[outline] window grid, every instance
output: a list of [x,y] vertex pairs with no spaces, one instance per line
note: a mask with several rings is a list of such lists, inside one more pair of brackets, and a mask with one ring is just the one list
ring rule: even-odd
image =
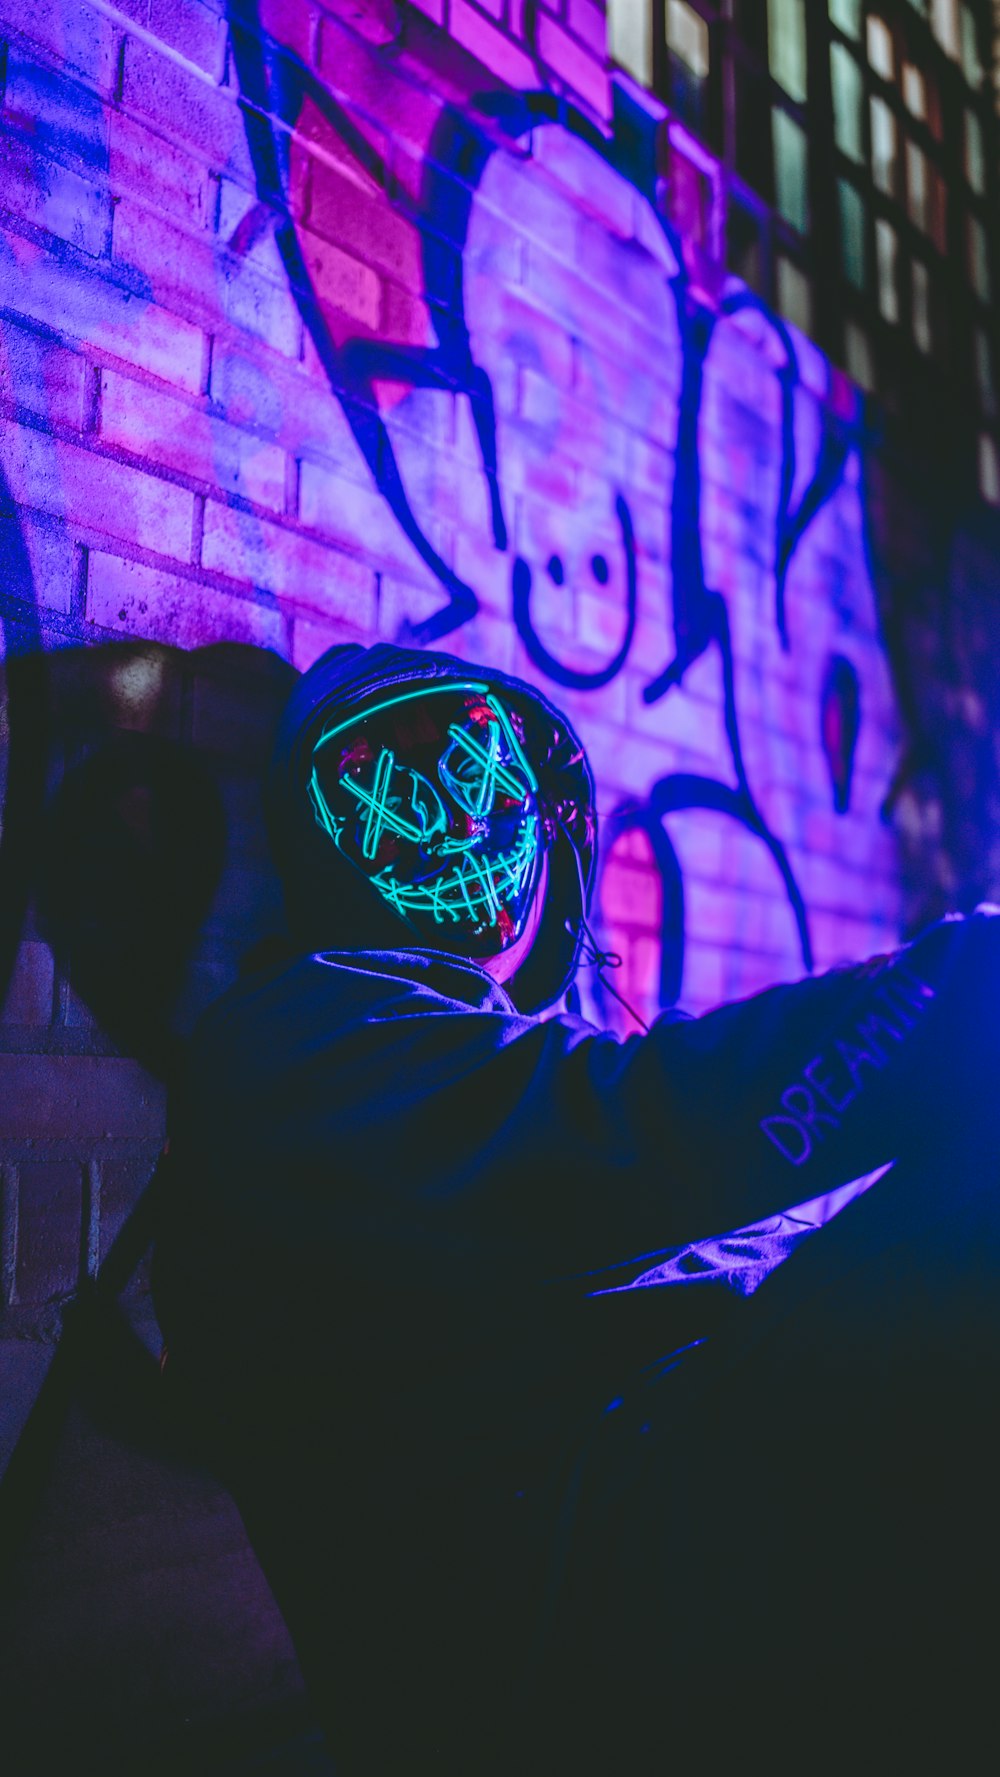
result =
[[[906,409],[913,387],[947,389],[949,399],[976,406],[996,448],[999,416],[982,403],[983,365],[1000,364],[1000,325],[989,298],[1000,286],[1000,132],[984,63],[988,62],[989,0],[729,0],[648,0],[651,85],[676,119],[718,160],[716,238],[726,244],[715,287],[728,271],[809,332],[831,359],[892,408]],[[614,13],[634,15],[642,0],[608,0],[614,44]]]

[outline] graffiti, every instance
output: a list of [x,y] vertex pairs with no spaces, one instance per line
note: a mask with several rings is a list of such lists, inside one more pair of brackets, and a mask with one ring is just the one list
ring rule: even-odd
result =
[[[663,339],[674,353],[673,486],[662,490],[674,656],[641,687],[648,707],[679,693],[696,663],[713,654],[721,667],[725,753],[717,775],[676,769],[654,779],[640,808],[630,796],[609,821],[609,833],[639,822],[650,839],[665,888],[661,1004],[676,1000],[683,972],[684,908],[680,866],[665,824],[670,817],[696,810],[734,822],[764,848],[778,874],[794,924],[802,966],[815,964],[809,917],[788,849],[753,790],[746,758],[727,595],[705,574],[701,431],[715,338],[751,310],[770,339],[780,411],[780,445],[773,525],[773,627],[783,653],[792,652],[788,592],[800,547],[840,485],[860,441],[851,419],[824,404],[820,438],[810,440],[813,470],[801,474],[795,422],[800,369],[790,330],[740,285],[728,290],[715,314],[696,300],[679,242],[656,204],[657,159],[653,124],[638,108],[607,138],[574,105],[546,90],[481,94],[464,107],[442,103],[424,128],[420,177],[386,207],[387,169],[376,125],[358,121],[304,61],[262,33],[257,0],[230,0],[234,50],[261,206],[276,217],[275,238],[311,338],[372,477],[400,527],[446,597],[429,615],[400,621],[398,639],[418,645],[461,633],[482,609],[476,577],[460,574],[434,541],[437,502],[410,467],[396,418],[399,402],[455,392],[469,405],[493,549],[509,559],[509,612],[528,659],[537,671],[571,692],[597,692],[611,685],[631,665],[639,603],[639,550],[623,465],[583,464],[596,491],[582,500],[571,473],[559,478],[559,425],[543,412],[530,423],[510,419],[495,342],[501,337],[519,376],[553,382],[531,315],[519,323],[503,313],[505,207],[518,180],[525,197],[544,135],[558,138],[565,159],[576,162],[574,188],[630,192],[643,211],[645,263],[634,272],[664,316]],[[383,205],[382,224],[397,255],[406,249],[420,261],[420,297],[391,338],[382,323],[351,329],[324,299],[327,267],[292,213],[288,128],[314,135],[321,126],[326,144]],[[576,660],[574,635],[552,630],[551,611],[589,587],[621,591],[622,623],[603,660]],[[842,760],[833,781],[833,807],[842,815],[849,807],[852,771]],[[566,295],[566,328],[582,357],[587,335]],[[572,543],[551,538],[558,511],[579,521]],[[834,717],[828,697],[822,708],[822,745],[830,748]],[[533,511],[525,479],[540,480],[545,497]],[[846,741],[851,721],[845,704],[839,745]],[[392,51],[406,38],[404,10]]]

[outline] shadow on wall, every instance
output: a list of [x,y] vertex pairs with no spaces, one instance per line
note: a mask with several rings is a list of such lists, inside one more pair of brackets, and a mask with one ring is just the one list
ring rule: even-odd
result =
[[[176,1437],[157,1390],[158,1335],[141,1266],[119,1311],[98,1299],[88,1280],[100,1264],[125,1281],[148,1240],[135,1209],[162,1139],[162,1097],[149,1073],[168,1084],[198,1012],[224,989],[253,950],[282,933],[281,897],[267,851],[260,792],[276,718],[296,674],[275,655],[226,643],[189,653],[146,643],[8,657],[0,683],[0,784],[6,816],[0,848],[4,1068],[31,1068],[35,1091],[2,1095],[6,1312],[0,1325],[0,1381],[6,1451],[21,1432],[0,1491],[0,1700],[5,1750],[20,1777],[62,1768],[185,1773],[250,1771],[268,1745],[302,1742],[304,1760],[316,1756],[294,1651],[229,1497]],[[43,1009],[25,966],[49,946],[56,962]],[[154,1123],[136,1133],[135,1095],[152,1102]],[[76,1096],[82,1066],[97,1110]]]
[[[183,1038],[201,1009],[235,977],[242,955],[281,929],[280,890],[268,856],[260,790],[276,718],[296,674],[278,656],[226,642],[189,653],[151,643],[127,643],[9,660],[5,688],[7,708],[33,706],[30,733],[10,721],[12,745],[7,790],[0,892],[5,901],[0,922],[8,947],[0,962],[8,977],[16,967],[11,938],[24,925],[51,945],[59,972],[108,1040],[164,1080],[169,1078]],[[20,905],[8,905],[15,887]]]

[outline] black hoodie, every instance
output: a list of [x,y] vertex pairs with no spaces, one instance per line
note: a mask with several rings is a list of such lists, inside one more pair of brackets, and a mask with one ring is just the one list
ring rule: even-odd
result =
[[[622,1453],[638,1439],[652,1364],[688,1373],[745,1313],[747,1242],[725,1234],[888,1168],[888,1178],[807,1245],[851,1264],[850,1237],[886,1241],[901,1217],[939,1214],[940,1187],[915,1163],[946,1148],[951,1126],[976,1131],[982,1160],[996,1170],[1000,922],[985,914],[939,925],[908,950],[687,1020],[669,1015],[624,1043],[573,1016],[531,1017],[476,965],[422,949],[357,948],[358,931],[328,934],[335,947],[246,978],[202,1020],[172,1116],[173,1191],[156,1259],[156,1297],[176,1379],[198,1403],[292,1632],[344,1773],[475,1773],[493,1768],[481,1734],[508,1735],[539,1672],[582,1477],[613,1416]],[[375,649],[339,661],[343,707],[386,683],[465,666]],[[299,782],[303,742],[321,699],[303,680],[281,738],[275,782]],[[565,903],[545,936],[558,954],[536,978],[527,1003],[547,1003],[561,990],[574,942]],[[588,774],[567,724],[522,687],[544,716],[555,752],[577,777],[574,805],[592,821]],[[313,843],[296,807],[276,821],[286,863]],[[805,1254],[783,1269],[806,1278]],[[783,1272],[753,1298],[765,1305]]]

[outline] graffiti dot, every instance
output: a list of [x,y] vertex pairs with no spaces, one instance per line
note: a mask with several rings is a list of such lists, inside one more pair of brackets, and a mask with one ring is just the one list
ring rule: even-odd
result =
[[548,572],[552,580],[556,585],[561,586],[564,582],[564,567],[560,556],[554,554],[549,560],[547,567]]
[[597,554],[592,558],[591,566],[594,577],[600,585],[607,585],[609,578],[609,568],[607,560],[603,554]]

